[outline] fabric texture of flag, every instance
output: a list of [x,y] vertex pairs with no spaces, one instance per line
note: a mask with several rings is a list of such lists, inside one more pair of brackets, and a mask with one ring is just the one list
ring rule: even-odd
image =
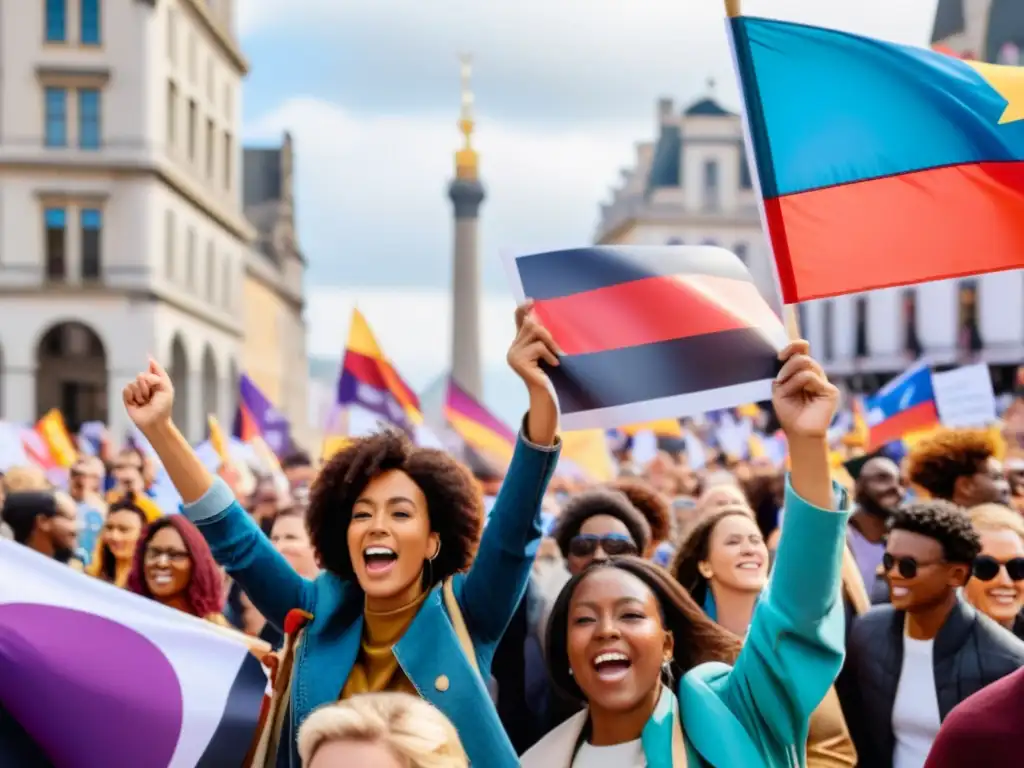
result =
[[887,384],[875,395],[864,402],[870,435],[868,450],[872,451],[891,442],[904,439],[906,435],[935,427],[940,423],[932,383],[930,366],[921,362]]
[[267,686],[267,676],[261,664],[242,641],[224,637],[207,623],[82,574],[12,542],[0,541],[0,758],[33,750],[61,768],[93,768],[97,766],[151,766],[155,768],[217,768],[240,765],[252,745]]
[[534,299],[534,311],[564,352],[559,366],[548,371],[560,403],[563,425],[567,430],[606,427],[678,417],[770,398],[770,383],[777,370],[777,351],[786,344],[786,329],[759,292],[740,259],[724,249],[707,246],[599,246],[507,257],[506,262],[514,293],[521,300]]
[[511,461],[516,442],[516,434],[484,406],[459,386],[453,379],[449,377],[444,409],[445,418],[457,435],[474,449],[492,459],[496,459],[506,465]]
[[338,384],[337,401],[338,406],[358,406],[375,414],[384,420],[413,434],[415,426],[423,422],[418,398],[413,391],[402,379],[385,356],[365,318],[359,310],[354,309]]
[[956,59],[936,51],[890,43],[833,30],[754,17],[729,19],[730,35],[743,94],[755,170],[784,300],[787,304],[880,288],[1024,267],[1024,69]]
[[262,438],[276,455],[282,456],[292,448],[291,427],[289,420],[277,409],[249,376],[241,375],[239,382],[239,403],[233,427],[233,435],[245,442],[249,442],[258,437]]
[[50,409],[37,423],[35,428],[48,446],[50,454],[57,466],[64,468],[70,468],[77,458],[77,452],[62,415],[58,409]]

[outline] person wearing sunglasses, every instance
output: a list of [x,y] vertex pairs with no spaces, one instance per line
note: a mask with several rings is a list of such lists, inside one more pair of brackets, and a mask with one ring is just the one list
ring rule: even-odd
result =
[[876,606],[855,620],[847,642],[847,664],[858,683],[855,691],[841,691],[841,696],[857,696],[858,701],[845,701],[843,707],[862,765],[878,768],[922,768],[942,721],[962,700],[1024,665],[1024,643],[977,611],[959,593],[971,577],[972,565],[983,546],[965,510],[950,502],[937,499],[906,505],[891,515],[883,567],[890,589],[891,604]]
[[607,488],[599,488],[582,493],[574,497],[566,504],[553,534],[565,559],[570,575],[574,576],[582,571],[593,561],[620,555],[638,555],[647,551],[651,542],[651,529],[644,516],[633,505],[623,492]]
[[965,588],[965,596],[974,607],[1014,633],[1024,639],[1024,546],[1024,519],[1008,507],[996,504],[984,504],[969,510],[969,516],[981,539],[981,553],[973,562],[972,575]]

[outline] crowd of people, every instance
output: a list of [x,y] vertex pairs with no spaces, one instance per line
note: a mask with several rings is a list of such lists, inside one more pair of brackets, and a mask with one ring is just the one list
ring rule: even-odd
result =
[[148,494],[155,463],[136,448],[77,461],[65,491],[52,489],[41,470],[10,468],[0,486],[4,535],[86,574],[242,634],[272,671],[272,695],[246,766],[428,768],[528,766],[591,768],[780,766],[909,768],[1015,764],[1024,742],[1016,727],[1024,680],[1024,520],[1015,507],[1022,479],[1000,463],[1001,446],[989,430],[941,430],[917,443],[899,465],[881,452],[855,454],[838,473],[827,440],[839,395],[802,341],[784,349],[770,407],[787,440],[787,468],[722,459],[698,470],[687,465],[685,454],[662,453],[641,467],[619,452],[620,478],[600,485],[552,477],[559,457],[558,410],[544,368],[559,363],[554,342],[526,306],[517,311],[517,333],[507,360],[530,394],[516,449],[493,503],[484,503],[489,488],[446,452],[416,446],[397,430],[357,439],[320,466],[300,452],[283,458],[283,479],[261,478],[246,485],[229,465],[211,474],[173,423],[174,383],[155,361],[124,389],[125,406],[184,501],[180,509],[161,509]]

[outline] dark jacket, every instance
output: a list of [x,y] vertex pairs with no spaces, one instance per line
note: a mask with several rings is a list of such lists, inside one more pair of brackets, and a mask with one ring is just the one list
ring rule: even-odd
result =
[[[848,699],[843,702],[843,709],[862,765],[878,768],[891,768],[895,741],[891,721],[903,660],[904,613],[886,605],[875,607],[857,619],[849,635],[846,666],[858,686],[839,692]],[[1024,664],[1024,642],[959,598],[935,640],[933,663],[940,720],[944,719],[957,704],[984,687],[1013,672]]]

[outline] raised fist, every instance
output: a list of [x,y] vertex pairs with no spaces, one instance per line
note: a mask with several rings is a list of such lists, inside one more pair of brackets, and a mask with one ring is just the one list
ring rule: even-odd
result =
[[126,409],[133,422],[144,433],[154,425],[171,420],[174,400],[174,388],[169,376],[162,366],[150,357],[148,370],[137,375],[135,379],[124,387],[123,398]]

